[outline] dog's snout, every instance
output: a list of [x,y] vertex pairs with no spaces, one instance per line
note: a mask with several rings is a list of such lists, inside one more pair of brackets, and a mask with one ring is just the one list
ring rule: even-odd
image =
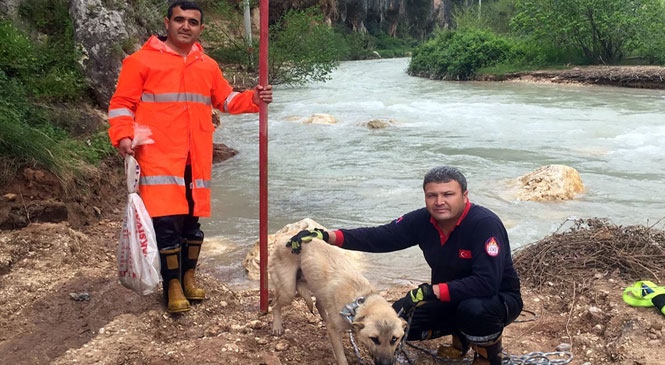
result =
[[393,356],[384,356],[378,355],[380,356],[374,356],[373,361],[374,359],[374,365],[392,365],[396,364],[395,357]]
[[394,365],[395,363],[394,359],[392,358],[390,359],[375,359],[374,364],[375,365]]

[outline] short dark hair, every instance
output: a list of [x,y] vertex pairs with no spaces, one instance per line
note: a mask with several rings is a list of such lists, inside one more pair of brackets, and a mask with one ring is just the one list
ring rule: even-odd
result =
[[459,183],[463,192],[467,191],[467,182],[465,177],[460,170],[454,167],[446,166],[438,166],[428,171],[424,177],[423,184],[423,190],[428,183],[446,183],[451,181],[455,181]]
[[200,12],[201,17],[200,21],[202,25],[203,23],[203,11],[201,7],[199,5],[192,1],[179,1],[172,2],[167,11],[167,19],[171,19],[173,12],[174,7],[179,7],[183,10],[196,10]]

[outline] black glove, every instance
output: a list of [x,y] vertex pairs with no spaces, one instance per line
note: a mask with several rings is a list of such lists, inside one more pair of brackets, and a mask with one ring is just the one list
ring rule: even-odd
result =
[[431,301],[437,299],[434,293],[433,288],[430,284],[424,283],[417,288],[408,292],[404,298],[403,305],[403,310],[402,314],[407,315],[419,305],[427,301]]
[[302,248],[302,243],[310,242],[313,238],[317,238],[322,240],[328,243],[329,235],[324,229],[315,228],[311,230],[303,230],[298,233],[289,239],[285,246],[291,248],[293,254],[299,254]]

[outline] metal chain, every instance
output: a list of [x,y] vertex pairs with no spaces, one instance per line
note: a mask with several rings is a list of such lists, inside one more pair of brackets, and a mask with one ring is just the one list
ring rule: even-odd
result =
[[[562,365],[569,364],[573,359],[573,353],[566,351],[556,351],[554,352],[531,352],[524,355],[510,355],[504,353],[504,357],[502,361],[502,365]],[[437,362],[444,362],[448,363],[446,359],[439,357],[435,353],[406,341],[407,336],[415,310],[412,310],[407,316],[407,324],[405,334],[396,352],[400,365],[405,359],[408,364],[412,364],[411,360],[402,345],[405,343],[414,348],[427,353]],[[363,364],[358,347],[354,339],[353,332],[349,329],[350,340],[357,358],[359,364]],[[399,315],[403,314],[401,309]],[[463,359],[462,361],[467,360],[471,359]]]
[[[502,365],[562,365],[569,364],[573,359],[573,355],[571,352],[563,351],[558,351],[556,352],[533,352],[520,356],[503,353]],[[454,359],[442,358],[436,354],[436,352],[423,347],[418,346],[410,342],[405,342],[411,347],[427,354],[438,364],[447,364],[466,365],[471,364],[472,358]],[[401,358],[398,363],[403,364],[405,359],[408,364],[412,364],[405,350],[402,350],[401,354],[407,359]]]
[[[563,351],[557,351],[555,352],[532,352],[521,356],[513,355],[509,355],[509,358],[504,358],[502,365],[561,365],[570,363],[573,359],[573,355],[571,352]],[[551,357],[559,357],[557,358],[553,358]]]
[[351,344],[352,344],[353,349],[358,361],[358,364],[362,365],[365,364],[362,359],[359,349],[355,341],[352,330],[348,330],[349,335]]

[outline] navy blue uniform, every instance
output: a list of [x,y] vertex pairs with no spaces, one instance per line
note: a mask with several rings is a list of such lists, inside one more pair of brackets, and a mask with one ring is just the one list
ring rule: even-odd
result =
[[[391,252],[419,245],[431,270],[431,285],[439,284],[440,302],[417,308],[412,325],[413,330],[429,330],[432,338],[431,330],[440,330],[438,335],[449,334],[456,330],[461,330],[468,335],[481,336],[499,334],[505,325],[513,321],[520,314],[522,307],[519,278],[513,266],[509,241],[506,230],[498,216],[484,207],[468,203],[462,216],[449,236],[445,235],[425,208],[410,212],[385,225],[352,229],[342,229],[335,232],[337,244],[345,249],[369,252]],[[408,339],[425,339],[418,335],[410,333]],[[471,316],[476,318],[467,318],[460,322],[460,316]],[[469,311],[468,305],[480,306]],[[465,302],[464,308],[458,308],[461,302]],[[401,304],[396,303],[396,308],[401,308]],[[489,312],[490,318],[483,317]]]

